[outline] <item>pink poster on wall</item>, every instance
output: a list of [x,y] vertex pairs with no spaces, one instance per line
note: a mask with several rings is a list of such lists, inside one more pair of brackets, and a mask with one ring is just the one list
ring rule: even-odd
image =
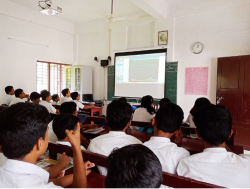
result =
[[208,67],[189,67],[185,69],[185,94],[198,95],[207,95],[208,83]]

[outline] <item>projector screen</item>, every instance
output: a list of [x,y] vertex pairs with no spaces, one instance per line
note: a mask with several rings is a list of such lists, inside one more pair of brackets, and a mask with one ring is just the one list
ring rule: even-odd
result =
[[159,49],[157,50],[139,51],[120,53],[115,53],[115,87],[114,96],[119,97],[131,97],[140,98],[146,95],[151,95],[152,97],[157,99],[164,98],[165,84],[165,75],[166,53],[166,49]]

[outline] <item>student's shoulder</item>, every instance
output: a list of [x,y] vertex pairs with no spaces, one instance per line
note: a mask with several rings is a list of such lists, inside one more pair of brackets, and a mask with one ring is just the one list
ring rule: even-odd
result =
[[133,136],[126,134],[125,137],[127,140],[134,144],[143,144],[140,140]]

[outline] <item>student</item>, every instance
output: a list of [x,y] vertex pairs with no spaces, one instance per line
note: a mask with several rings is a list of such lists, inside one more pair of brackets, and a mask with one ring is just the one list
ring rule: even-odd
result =
[[16,187],[25,188],[52,188],[59,187],[55,185],[67,186],[73,182],[73,187],[87,188],[86,170],[84,166],[83,159],[80,147],[80,129],[79,125],[75,131],[66,130],[66,133],[72,146],[74,162],[74,175],[69,175],[62,178],[49,180],[50,173],[35,165],[37,160],[46,150],[48,146],[48,128],[49,114],[45,107],[32,103],[18,103],[0,112],[0,139],[1,149],[4,155],[8,158],[5,163],[0,169],[0,188],[12,188]]
[[29,102],[30,100],[30,98],[28,94],[27,95],[24,93],[22,89],[16,89],[15,92],[16,99],[15,97],[10,103],[9,106],[10,106],[17,103],[22,102]]
[[[176,174],[176,169],[178,164],[180,160],[184,157],[190,156],[190,153],[185,149],[181,147],[181,144],[183,136],[180,127],[182,123],[183,117],[183,112],[181,108],[177,105],[172,103],[168,103],[168,104],[163,106],[157,111],[156,115],[153,119],[152,123],[154,127],[154,136],[148,141],[143,144],[153,151],[160,161],[162,166],[162,170],[169,173]],[[173,135],[176,138],[174,144],[170,139]]]
[[63,89],[62,92],[63,97],[60,99],[60,104],[63,104],[65,102],[72,101],[70,90],[67,88],[65,89]]
[[146,147],[142,145],[138,144],[133,144],[135,145],[130,145],[123,147],[119,149],[115,149],[107,158],[107,167],[108,171],[107,175],[105,179],[105,187],[108,188],[158,188],[161,186],[163,178],[162,177],[162,170],[161,165],[158,159],[152,151]]
[[190,113],[185,123],[189,125],[192,128],[196,128],[196,127],[193,121],[193,114],[195,113],[196,109],[201,108],[199,107],[210,105],[211,103],[207,98],[203,97],[196,99],[195,103],[191,110],[190,109]]
[[50,103],[53,105],[61,105],[59,104],[60,98],[58,94],[54,94],[53,96],[52,94],[52,98],[53,102]]
[[118,100],[122,101],[127,103],[127,99],[124,97],[120,97]]
[[80,94],[79,96],[78,92],[72,92],[71,95],[71,97],[76,104],[77,106],[77,111],[79,111],[79,109],[83,109],[84,107],[84,106],[80,101],[79,103],[80,98]]
[[204,144],[205,148],[203,152],[182,159],[179,163],[177,170],[178,175],[191,178],[200,181],[214,184],[219,186],[231,188],[242,188],[250,186],[250,181],[249,177],[250,173],[250,157],[246,155],[237,155],[233,153],[226,150],[226,142],[232,134],[232,122],[231,115],[229,110],[222,106],[217,105],[208,105],[208,106],[199,108],[195,112],[193,116],[194,122],[197,128],[197,134],[202,140]]
[[9,86],[5,87],[6,96],[5,100],[3,104],[8,105],[9,107],[10,102],[15,98],[14,94],[14,90],[13,86]]
[[38,103],[39,105],[41,95],[40,94],[36,92],[32,92],[30,95],[30,98],[33,103]]
[[166,103],[171,103],[171,101],[167,98],[162,98],[159,103],[160,107],[161,107]]
[[[152,120],[155,116],[155,111],[153,107],[153,97],[149,95],[142,97],[141,102],[141,106],[138,107],[135,111],[133,117],[133,121],[149,122],[153,121]],[[138,130],[139,128],[140,127],[133,126],[129,127],[134,130]]]
[[49,113],[54,114],[59,114],[59,110],[57,110],[49,103],[51,99],[51,97],[50,92],[46,90],[42,90],[40,94],[41,94],[42,99],[43,100],[39,102],[39,104],[45,106],[47,109]]

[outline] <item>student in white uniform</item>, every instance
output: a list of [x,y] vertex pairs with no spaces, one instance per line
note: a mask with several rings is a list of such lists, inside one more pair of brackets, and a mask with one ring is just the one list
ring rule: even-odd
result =
[[161,165],[158,159],[152,151],[146,147],[142,145],[138,144],[130,145],[115,150],[108,156],[107,161],[107,166],[108,172],[105,181],[105,188],[158,188],[161,186],[163,178],[162,177],[162,170]]
[[80,94],[79,96],[78,92],[72,92],[71,95],[72,100],[73,98],[73,102],[75,102],[77,106],[77,111],[79,111],[79,109],[83,109],[84,107],[84,106],[80,101],[79,103],[80,98]]
[[[1,148],[4,155],[8,158],[4,164],[0,168],[0,188],[55,188],[57,184],[65,187],[73,183],[73,187],[87,188],[86,169],[84,166],[80,145],[80,129],[79,125],[74,132],[67,130],[66,133],[72,146],[74,161],[74,175],[69,175],[62,178],[50,178],[53,170],[53,176],[56,172],[61,173],[62,168],[58,170],[50,169],[51,173],[37,166],[36,165],[37,159],[47,150],[49,138],[48,137],[48,130],[49,114],[45,107],[32,103],[18,103],[0,112],[0,128]],[[60,161],[60,167],[65,167],[68,161]],[[82,176],[75,176],[80,175]]]
[[[151,122],[154,117],[155,117],[155,109],[153,107],[153,97],[149,95],[142,97],[141,102],[141,106],[138,107],[135,111],[133,115],[133,121],[150,122]],[[129,127],[134,130],[138,130],[139,128],[140,127],[133,126]]]
[[36,92],[32,92],[30,95],[30,100],[34,103],[38,103],[39,104],[41,96],[40,94]]
[[58,94],[54,94],[53,96],[52,94],[52,100],[51,104],[54,105],[60,105],[59,100],[60,102],[60,98]]
[[[143,144],[152,150],[159,159],[161,163],[163,171],[168,173],[177,174],[176,169],[178,164],[180,160],[184,157],[190,156],[190,153],[185,149],[181,147],[181,144],[183,136],[181,131],[180,126],[184,117],[184,114],[182,110],[178,105],[172,103],[168,103],[161,106],[157,112],[155,118],[153,118],[154,132],[154,136],[150,138],[151,139]],[[169,139],[173,136],[175,136],[175,141],[174,143]]]
[[214,184],[220,186],[231,188],[239,188],[250,187],[250,157],[246,155],[237,155],[233,153],[226,150],[227,147],[225,143],[232,134],[232,122],[231,115],[229,110],[222,106],[217,105],[210,105],[196,109],[193,120],[197,128],[197,135],[203,140],[205,147],[204,151],[200,153],[182,159],[179,163],[177,170],[178,175],[191,178],[200,181]]
[[62,92],[63,97],[61,97],[60,102],[60,104],[63,104],[65,102],[72,101],[70,90],[67,88],[65,89],[63,89]]
[[14,90],[13,86],[6,86],[5,89],[6,95],[5,100],[3,104],[8,105],[9,107],[10,102],[15,98],[14,94]]
[[46,90],[42,90],[40,94],[41,94],[42,99],[43,100],[39,102],[39,104],[46,107],[49,113],[54,114],[59,114],[59,110],[57,110],[53,107],[51,103],[49,103],[51,99],[51,97],[50,92]]
[[17,103],[22,102],[29,102],[30,100],[30,98],[28,94],[26,95],[22,89],[17,89],[16,88],[15,93],[16,98],[15,98],[10,102],[9,106],[10,106]]

